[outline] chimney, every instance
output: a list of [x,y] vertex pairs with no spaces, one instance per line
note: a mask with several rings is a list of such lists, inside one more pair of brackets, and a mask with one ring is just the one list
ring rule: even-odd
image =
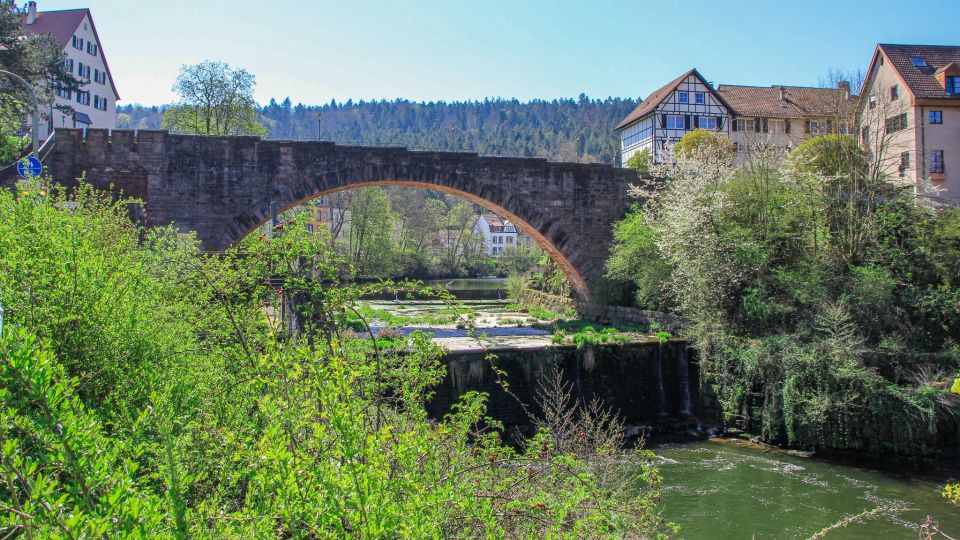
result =
[[37,5],[35,1],[28,1],[27,6],[26,24],[31,25],[35,23],[37,12]]
[[850,83],[847,81],[840,81],[836,84],[838,89],[843,91],[845,96],[845,97],[849,98],[850,94]]
[[784,87],[780,85],[779,90],[779,99],[782,103],[786,101],[786,91]]

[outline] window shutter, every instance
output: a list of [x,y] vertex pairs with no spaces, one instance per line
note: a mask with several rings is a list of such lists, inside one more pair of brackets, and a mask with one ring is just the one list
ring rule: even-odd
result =
[[717,130],[719,131],[723,129],[724,119],[723,117],[717,117]]
[[754,119],[755,123],[754,124],[754,131],[758,133],[762,131],[762,129],[761,118],[758,117]]
[[811,121],[807,120],[804,122],[805,126],[805,133],[809,134],[810,132],[810,122]]
[[660,124],[662,129],[665,129],[667,125],[667,115],[665,114],[661,114],[661,120]]
[[827,120],[827,132],[829,133],[833,133],[833,124],[832,120]]
[[692,128],[695,129],[699,128],[699,116],[695,115],[692,118],[693,122],[692,124]]
[[689,130],[693,129],[692,125],[691,124],[691,116],[689,115],[684,116],[685,122],[685,130]]
[[766,133],[768,132],[768,120],[767,118],[763,118],[763,132]]
[[732,131],[735,132],[739,129],[737,129],[736,118],[732,119]]
[[791,123],[790,119],[785,119],[785,133],[789,134],[791,131]]

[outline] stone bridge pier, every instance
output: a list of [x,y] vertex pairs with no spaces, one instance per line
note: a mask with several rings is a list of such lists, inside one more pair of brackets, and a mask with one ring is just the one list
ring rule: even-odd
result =
[[175,225],[184,231],[194,231],[207,250],[224,250],[270,219],[271,202],[283,211],[329,193],[375,185],[400,185],[436,190],[461,197],[504,216],[549,253],[569,279],[580,300],[591,300],[591,287],[601,278],[612,238],[611,224],[623,217],[629,207],[628,186],[641,181],[636,172],[607,165],[550,162],[534,158],[489,157],[467,152],[416,151],[395,147],[346,146],[332,143],[266,140],[255,137],[208,137],[175,135],[164,131],[97,130],[58,129],[44,163],[53,178],[65,184],[85,174],[88,182],[100,189],[110,188],[145,201],[147,226]]

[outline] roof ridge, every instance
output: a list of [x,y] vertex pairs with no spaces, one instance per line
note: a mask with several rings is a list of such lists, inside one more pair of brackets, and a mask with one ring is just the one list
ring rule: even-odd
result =
[[925,47],[948,48],[960,48],[960,45],[938,45],[916,44],[908,44],[878,43],[878,47]]

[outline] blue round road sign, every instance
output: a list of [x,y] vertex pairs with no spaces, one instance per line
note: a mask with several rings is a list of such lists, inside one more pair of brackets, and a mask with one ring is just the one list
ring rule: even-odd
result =
[[24,178],[39,176],[42,172],[42,163],[36,158],[31,156],[17,163],[17,170],[19,175]]

